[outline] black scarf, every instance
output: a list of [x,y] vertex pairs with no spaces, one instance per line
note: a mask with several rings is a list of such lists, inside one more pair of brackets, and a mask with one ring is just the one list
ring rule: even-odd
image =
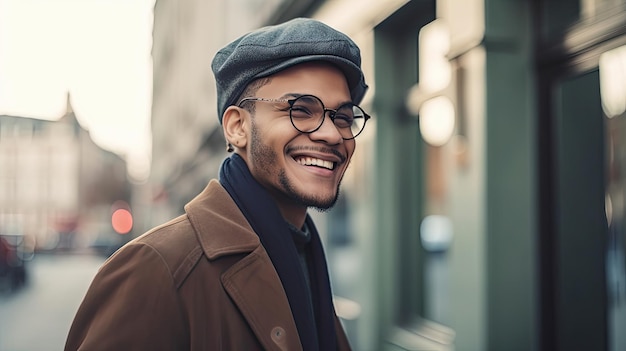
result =
[[[243,159],[238,154],[234,154],[225,160],[220,169],[219,180],[235,202],[259,237],[279,276],[288,299],[304,351],[336,350],[336,337],[334,323],[334,311],[326,261],[319,235],[311,219],[307,214],[306,222],[311,234],[309,267],[311,283],[311,290],[307,289],[306,279],[300,267],[298,255],[289,226],[282,216],[272,197],[253,177]],[[311,308],[311,300],[315,313]]]

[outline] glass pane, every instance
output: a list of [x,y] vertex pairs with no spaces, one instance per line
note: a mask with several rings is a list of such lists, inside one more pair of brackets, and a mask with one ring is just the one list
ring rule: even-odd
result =
[[565,32],[567,28],[581,21],[599,16],[604,12],[610,11],[614,10],[617,6],[625,4],[626,0],[553,0],[549,1],[539,1],[542,20],[542,26],[541,30],[543,38],[550,40],[558,37]]
[[607,238],[606,221],[604,213],[605,174],[604,167],[605,132],[601,105],[599,72],[595,70],[566,78],[558,84],[556,99],[555,141],[557,149],[554,191],[556,190],[554,259],[555,265],[555,306],[556,342],[559,351],[580,350],[607,350],[607,318],[606,259]]
[[624,84],[626,80],[626,46],[602,54],[600,61],[600,70],[602,105],[605,113],[607,176],[605,202],[605,208],[608,226],[607,270],[609,335],[609,351],[626,350],[626,334],[622,331],[626,330],[626,264],[625,260],[626,244],[626,121],[626,88]]
[[553,1],[541,1],[540,4],[541,8],[542,24],[541,33],[547,40],[554,38],[568,27],[580,19],[580,4],[579,0],[555,0]]

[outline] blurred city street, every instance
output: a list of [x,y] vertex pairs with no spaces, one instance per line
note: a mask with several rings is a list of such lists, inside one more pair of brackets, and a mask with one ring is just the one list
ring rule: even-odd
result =
[[29,262],[27,281],[26,285],[17,291],[0,295],[0,351],[37,351],[62,350],[73,317],[92,279],[100,265],[104,262],[105,257],[90,254],[54,255],[38,254]]
[[[223,0],[201,1],[151,0],[0,0],[0,351],[62,351],[74,317],[95,274],[109,256],[131,240],[179,216],[212,180],[228,173],[224,161],[235,154],[243,155],[255,185],[264,188],[290,223],[302,209],[288,210],[291,195],[322,194],[326,186],[317,182],[342,180],[333,209],[308,211],[323,242],[335,308],[354,351],[626,351],[626,0],[497,1],[479,0]],[[278,57],[292,49],[245,33],[299,18],[311,18],[349,36],[351,41],[331,40],[320,32],[293,42],[293,56]],[[224,111],[231,103],[248,117],[257,112],[264,122],[244,130],[243,143],[232,151]],[[359,106],[351,112],[368,112],[354,135],[331,133],[341,102]],[[299,74],[319,67],[300,63],[320,60],[334,65],[346,75],[333,90],[323,89],[331,75],[302,74],[302,84],[287,83]],[[317,129],[301,126],[295,113],[304,94],[320,99]],[[332,171],[299,165],[327,151],[339,153],[345,162],[333,162]],[[217,225],[181,225],[211,239]],[[126,330],[135,337],[146,325],[119,326],[115,331],[100,331],[108,336]],[[233,41],[258,52],[233,55]],[[243,203],[233,198],[239,209],[222,213],[249,217]],[[184,280],[191,297],[205,286]],[[259,111],[238,103],[268,101]],[[280,274],[282,284],[298,287],[298,283]],[[186,327],[206,320],[189,316]],[[241,340],[223,332],[224,342]],[[187,247],[176,236],[172,247]],[[236,70],[240,58],[251,64]],[[232,329],[235,324],[225,321],[219,328]],[[223,203],[232,205],[232,188]],[[268,53],[277,57],[254,63]],[[290,306],[300,316],[301,306]]]

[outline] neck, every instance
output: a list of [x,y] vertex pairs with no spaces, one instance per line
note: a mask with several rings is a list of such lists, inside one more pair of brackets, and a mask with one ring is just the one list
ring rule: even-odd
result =
[[290,223],[294,226],[298,228],[302,228],[304,224],[306,217],[306,212],[307,208],[298,206],[285,206],[278,203],[279,210],[286,221]]

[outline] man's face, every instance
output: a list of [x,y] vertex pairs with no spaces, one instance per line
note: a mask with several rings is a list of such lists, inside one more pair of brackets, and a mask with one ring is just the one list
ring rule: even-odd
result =
[[[290,120],[289,113],[289,104],[285,102],[255,102],[255,115],[251,116],[250,143],[244,156],[252,174],[272,195],[283,212],[310,206],[325,209],[332,207],[337,199],[340,183],[355,149],[355,140],[344,140],[330,118],[326,116],[321,127],[313,133],[304,134],[295,129]],[[255,93],[256,97],[272,99],[292,99],[296,96],[307,94],[318,96],[327,108],[334,109],[351,100],[346,80],[342,72],[333,66],[325,64],[301,64],[272,76],[269,84],[263,86]]]

